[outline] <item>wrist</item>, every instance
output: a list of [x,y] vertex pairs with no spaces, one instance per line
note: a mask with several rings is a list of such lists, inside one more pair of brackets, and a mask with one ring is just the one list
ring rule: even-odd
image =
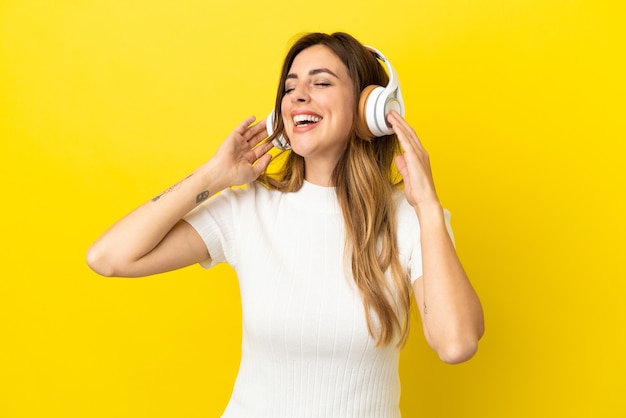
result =
[[210,160],[196,170],[195,174],[201,178],[205,189],[210,191],[211,196],[230,186],[225,175],[225,171],[220,169],[213,160]]
[[435,222],[439,220],[444,221],[444,215],[443,208],[441,204],[437,199],[432,201],[424,202],[419,203],[414,206],[414,209],[418,218],[421,222],[425,221],[429,222]]

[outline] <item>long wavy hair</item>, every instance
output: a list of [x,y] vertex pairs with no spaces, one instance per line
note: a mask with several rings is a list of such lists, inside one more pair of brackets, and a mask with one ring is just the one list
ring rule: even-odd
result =
[[[396,134],[369,140],[357,131],[358,105],[361,91],[368,85],[387,85],[388,79],[386,72],[373,53],[350,35],[338,32],[333,34],[315,33],[306,34],[295,42],[287,54],[283,64],[275,105],[276,115],[280,115],[282,100],[285,93],[285,81],[295,57],[304,50],[315,45],[324,45],[336,54],[346,66],[353,85],[355,109],[351,132],[347,145],[332,174],[332,179],[345,222],[346,230],[345,254],[350,260],[353,277],[363,301],[369,334],[377,341],[377,346],[386,345],[397,339],[399,347],[406,342],[409,327],[411,287],[408,274],[400,263],[396,235],[396,217],[392,193],[401,185],[401,179],[393,165],[394,157],[401,151]],[[305,168],[304,158],[288,150],[278,170],[271,174],[267,171],[257,180],[267,187],[284,192],[293,192],[299,190],[304,182]],[[274,133],[268,140],[284,133],[283,119],[278,117],[275,122]]]

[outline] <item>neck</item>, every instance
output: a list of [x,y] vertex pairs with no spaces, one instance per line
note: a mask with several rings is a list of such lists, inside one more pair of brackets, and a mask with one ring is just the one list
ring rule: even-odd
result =
[[337,161],[329,161],[328,159],[320,160],[305,159],[305,180],[308,182],[319,186],[330,187],[334,186],[332,175],[336,165]]

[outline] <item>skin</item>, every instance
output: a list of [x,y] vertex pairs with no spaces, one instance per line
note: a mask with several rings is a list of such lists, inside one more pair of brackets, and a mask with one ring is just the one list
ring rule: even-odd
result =
[[414,283],[413,290],[422,318],[423,327],[426,340],[444,362],[451,363],[459,363],[469,359],[476,353],[478,342],[484,332],[484,320],[481,304],[461,264],[451,239],[446,229],[442,206],[436,194],[429,157],[415,132],[397,112],[391,111],[388,120],[399,139],[404,154],[397,157],[395,162],[404,181],[406,199],[414,209],[420,222],[423,270],[423,277]]
[[[269,164],[271,143],[260,144],[267,136],[265,120],[253,125],[254,117],[248,117],[226,138],[213,157],[187,177],[121,219],[105,232],[88,250],[87,262],[94,271],[105,276],[128,277],[146,276],[184,267],[211,258],[197,231],[180,219],[196,206],[225,188],[255,181]],[[395,111],[387,117],[403,148],[403,155],[396,158],[396,164],[404,180],[406,196],[420,222],[423,265],[423,277],[415,282],[413,290],[421,314],[425,339],[445,363],[458,363],[471,358],[484,331],[482,307],[459,260],[445,225],[442,207],[436,193],[428,155],[412,127]],[[323,186],[331,186],[331,173],[347,143],[355,108],[350,80],[344,64],[327,47],[317,45],[304,50],[295,58],[286,83],[287,90],[282,103],[282,114],[293,151],[305,158],[305,180]],[[295,126],[292,115],[303,112],[321,118],[320,122],[304,127]]]
[[[342,154],[347,144],[355,107],[353,96],[353,88],[347,69],[341,60],[328,47],[317,45],[303,50],[294,60],[285,83],[286,93],[282,101],[282,114],[285,125],[285,130],[289,138],[293,151],[305,158],[305,179],[314,184],[331,187],[331,174],[339,158]],[[313,114],[323,119],[318,123],[302,127],[296,126],[293,121],[294,114]]]

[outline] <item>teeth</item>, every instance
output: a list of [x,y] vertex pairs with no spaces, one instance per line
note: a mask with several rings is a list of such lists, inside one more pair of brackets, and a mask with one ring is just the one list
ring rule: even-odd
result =
[[299,115],[295,115],[293,118],[294,123],[297,125],[301,125],[311,123],[316,123],[322,120],[322,118],[318,116],[314,115],[306,114],[301,114]]

